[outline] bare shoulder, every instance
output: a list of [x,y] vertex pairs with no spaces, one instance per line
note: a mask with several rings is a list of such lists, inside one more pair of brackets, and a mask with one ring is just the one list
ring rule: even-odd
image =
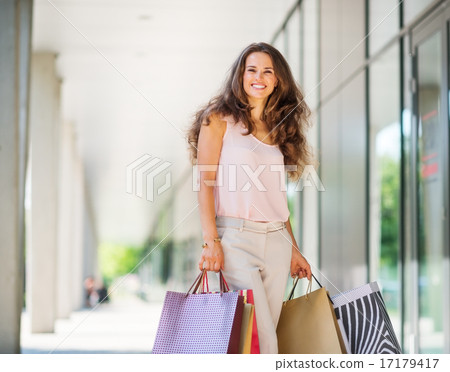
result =
[[227,126],[227,122],[224,118],[223,115],[217,113],[213,113],[209,118],[210,120],[210,124],[208,125],[204,125],[207,123],[203,123],[203,127],[209,128],[208,132],[212,132],[216,135],[220,135],[223,139],[223,137],[226,131]]
[[210,115],[210,124],[203,123],[200,129],[198,140],[198,164],[218,164],[220,156],[222,145],[227,123],[220,115]]

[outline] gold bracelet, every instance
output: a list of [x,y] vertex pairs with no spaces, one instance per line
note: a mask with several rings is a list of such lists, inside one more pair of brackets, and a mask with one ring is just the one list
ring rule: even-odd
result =
[[[217,237],[219,238],[215,238],[213,239],[214,241],[215,242],[221,242],[221,238]],[[202,244],[202,248],[206,248],[208,245],[206,242]]]

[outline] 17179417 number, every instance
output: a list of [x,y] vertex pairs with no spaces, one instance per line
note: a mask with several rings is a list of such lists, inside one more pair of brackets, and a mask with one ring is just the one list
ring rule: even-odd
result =
[[435,359],[425,358],[421,359],[405,358],[382,358],[381,361],[381,368],[416,368],[435,369],[440,359]]

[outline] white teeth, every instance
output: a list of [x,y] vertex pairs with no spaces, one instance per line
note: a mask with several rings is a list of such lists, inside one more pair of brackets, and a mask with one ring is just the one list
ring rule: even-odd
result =
[[251,86],[258,89],[262,89],[266,87],[264,85],[260,85],[254,84]]

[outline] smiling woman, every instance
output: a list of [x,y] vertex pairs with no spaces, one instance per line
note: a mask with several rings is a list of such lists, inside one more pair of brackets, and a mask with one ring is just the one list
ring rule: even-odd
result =
[[261,52],[254,52],[247,57],[246,62],[245,71],[243,75],[243,86],[249,102],[252,106],[256,106],[258,100],[265,101],[272,92],[276,89],[278,82],[276,76],[275,76],[271,58],[268,54]]
[[245,134],[253,134],[264,142],[278,145],[284,157],[284,163],[294,165],[295,170],[288,170],[288,174],[291,179],[296,180],[302,172],[304,166],[310,164],[313,160],[306,138],[306,132],[309,126],[308,118],[310,114],[310,110],[304,99],[303,93],[293,77],[290,67],[281,53],[271,45],[264,43],[253,43],[243,50],[230,69],[230,73],[219,95],[211,99],[209,103],[196,113],[193,124],[187,134],[192,162],[196,163],[199,135],[202,124],[209,125],[212,118],[217,116],[232,115],[236,122],[241,122],[247,130]]
[[278,353],[276,330],[289,271],[292,276],[312,278],[310,266],[300,252],[291,228],[286,194],[285,171],[295,181],[306,165],[310,164],[311,157],[306,135],[310,111],[285,59],[278,50],[266,43],[254,43],[244,49],[233,65],[222,92],[197,113],[188,134],[192,159],[197,166],[200,184],[198,197],[204,244],[198,268],[217,272],[222,270],[232,290],[253,289],[260,349],[261,353]]

